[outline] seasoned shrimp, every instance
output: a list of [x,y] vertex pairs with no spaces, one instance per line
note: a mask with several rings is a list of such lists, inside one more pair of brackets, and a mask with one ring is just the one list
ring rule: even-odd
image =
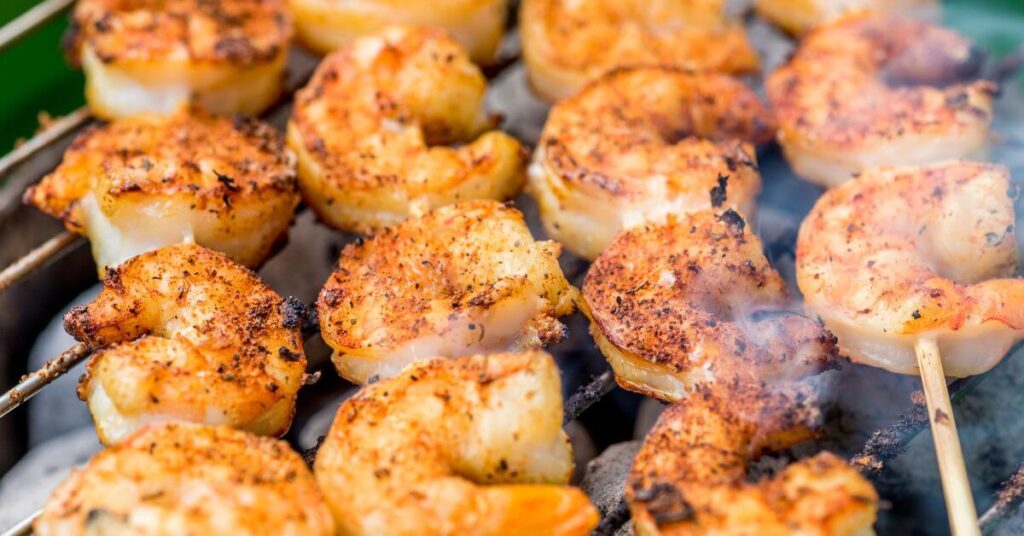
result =
[[921,165],[965,156],[981,150],[986,145],[996,84],[983,80],[960,83],[948,83],[971,74],[980,66],[980,52],[965,38],[950,30],[923,22],[904,19],[886,19],[872,14],[859,14],[819,27],[806,36],[790,61],[771,75],[765,86],[779,122],[778,141],[795,172],[810,181],[830,188],[871,167],[890,165]]
[[818,25],[833,21],[844,15],[858,11],[871,11],[891,16],[909,16],[929,20],[938,19],[939,5],[938,0],[756,0],[755,5],[758,14],[773,22],[792,34],[800,34]]
[[[308,86],[298,92],[288,131],[288,143],[298,155],[300,186],[306,201],[326,223],[342,230],[369,233],[435,207],[467,199],[505,199],[517,193],[525,179],[525,156],[518,141],[500,131],[487,131],[495,124],[482,107],[487,81],[456,43],[436,29],[392,28],[378,36],[363,38],[324,59]],[[438,145],[466,142],[457,148]]]
[[256,114],[268,107],[281,93],[292,25],[284,0],[79,0],[73,13],[71,28],[65,39],[69,59],[83,68],[86,78],[86,98],[92,112],[100,118],[111,119],[146,113],[170,113],[192,101],[213,112]]
[[342,534],[422,535],[427,534],[533,534],[586,535],[597,524],[598,514],[581,490],[567,486],[573,468],[572,449],[562,428],[562,402],[558,368],[547,353],[535,352],[431,360],[409,366],[399,376],[370,385],[342,404],[315,461],[315,473]]
[[97,454],[84,468],[75,470],[54,492],[32,527],[38,536],[61,536],[109,534],[159,535],[199,534],[284,535],[334,535],[334,522],[313,475],[300,456],[283,441],[255,436],[229,428],[181,423],[168,423],[144,427],[120,443]]
[[495,201],[480,200],[444,207],[386,230],[368,240],[347,246],[317,301],[323,339],[335,350],[333,360],[341,376],[361,384],[374,376],[391,377],[413,360],[438,356],[454,357],[478,353],[521,349],[557,342],[565,336],[565,328],[556,318],[572,313],[577,290],[568,283],[557,262],[561,247],[555,242],[533,240],[520,212]]
[[283,300],[253,274],[221,254],[195,245],[176,245],[138,256],[107,274],[102,292],[92,303],[72,309],[65,318],[65,327],[70,334],[96,351],[79,386],[79,397],[88,403],[101,441],[111,445],[147,423],[173,420],[227,425],[265,435],[281,435],[290,427],[297,392],[303,381],[306,363],[301,332],[302,305]]
[[726,17],[724,0],[524,0],[518,17],[525,64],[532,89],[541,97],[552,102],[566,98],[587,82],[617,67],[662,65],[691,70],[706,70],[737,74],[754,72],[758,69],[758,58],[748,41],[742,24]]
[[664,222],[647,224],[622,232],[590,267],[582,292],[595,341],[612,366],[620,386],[668,401],[683,399],[698,385],[740,377],[750,380],[775,380],[799,377],[837,365],[834,337],[811,319],[782,310],[788,303],[784,282],[764,257],[760,240],[750,232],[741,216],[731,209],[721,213],[710,209],[686,215],[669,215]]
[[249,267],[259,266],[285,238],[299,200],[293,155],[286,149],[283,138],[270,126],[253,120],[218,118],[199,111],[183,111],[172,116],[138,116],[90,129],[75,140],[57,169],[25,193],[25,202],[63,220],[69,230],[89,237],[100,273],[135,255],[167,245],[194,241],[223,252]]
[[576,95],[552,107],[529,171],[529,192],[537,199],[546,232],[581,257],[593,260],[622,228],[636,225],[646,219],[704,208],[723,201],[746,214],[752,214],[761,183],[752,142],[768,141],[774,134],[769,113],[751,90],[731,77],[715,74],[694,74],[667,67],[617,69],[587,86]]
[[1024,280],[1014,277],[1018,270],[1018,254],[1015,240],[1013,199],[1017,190],[1003,166],[969,162],[951,162],[929,166],[875,169],[821,197],[801,227],[797,245],[797,280],[809,312],[819,315],[838,336],[841,350],[858,361],[904,374],[919,374],[913,345],[920,337],[936,337],[947,376],[959,377],[982,373],[998,363],[1013,343],[1024,335]]
[[308,46],[322,52],[328,52],[341,48],[357,38],[377,33],[394,24],[420,25],[444,29],[465,49],[473,61],[481,65],[493,64],[503,36],[509,9],[509,0],[445,0],[429,2],[418,0],[290,0],[290,6],[295,17],[299,39]]
[[686,401],[672,405],[660,417],[638,453],[626,484],[626,499],[630,507],[634,529],[639,536],[697,534],[863,536],[872,533],[878,507],[878,495],[872,485],[841,458],[826,452],[792,463],[776,475],[751,483],[747,477],[747,466],[764,451],[783,449],[809,437],[819,416],[806,386],[793,385],[767,388],[755,383],[704,386]]

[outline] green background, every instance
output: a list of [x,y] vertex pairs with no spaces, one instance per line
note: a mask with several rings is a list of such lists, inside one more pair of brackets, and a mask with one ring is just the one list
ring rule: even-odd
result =
[[[10,149],[17,139],[30,136],[37,127],[37,115],[41,110],[56,115],[66,114],[83,103],[81,74],[69,68],[64,60],[60,46],[60,38],[67,26],[67,14],[62,14],[13,47],[0,53],[0,99],[0,155]],[[995,54],[1004,55],[1024,39],[1024,0],[955,0],[946,2],[945,17],[947,23],[975,39]],[[0,23],[6,23],[36,3],[36,0],[0,0]],[[1013,90],[1020,91],[1022,76],[1017,76]]]

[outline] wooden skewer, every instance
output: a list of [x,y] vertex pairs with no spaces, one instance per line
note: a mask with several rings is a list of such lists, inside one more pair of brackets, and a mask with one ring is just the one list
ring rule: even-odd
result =
[[954,536],[980,536],[979,524],[948,392],[939,350],[935,338],[923,337],[916,342],[915,350],[924,392],[929,414],[929,418],[951,530]]

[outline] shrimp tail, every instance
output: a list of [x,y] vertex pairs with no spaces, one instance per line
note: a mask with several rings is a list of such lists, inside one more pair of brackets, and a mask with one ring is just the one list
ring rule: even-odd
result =
[[547,534],[565,536],[588,535],[600,520],[596,510],[584,493],[579,489],[553,485],[503,485],[487,488],[484,498],[486,506],[486,515],[495,516],[494,534]]

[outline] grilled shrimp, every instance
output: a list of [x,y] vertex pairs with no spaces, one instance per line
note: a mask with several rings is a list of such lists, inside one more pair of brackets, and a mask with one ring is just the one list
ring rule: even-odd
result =
[[110,534],[160,535],[200,534],[287,535],[334,535],[334,522],[313,476],[300,457],[284,441],[256,436],[228,428],[181,423],[167,423],[145,427],[118,444],[99,453],[82,469],[77,469],[55,490],[32,529],[39,536],[60,536]]
[[519,16],[520,32],[528,78],[533,90],[542,98],[554,103],[569,96],[585,83],[617,67],[662,65],[691,70],[706,70],[737,74],[753,72],[758,69],[758,58],[748,41],[742,24],[726,18],[724,0],[523,0]]
[[761,183],[752,142],[768,141],[773,134],[770,114],[751,91],[735,79],[720,74],[693,74],[668,67],[618,69],[591,83],[574,96],[553,106],[529,170],[529,192],[537,199],[547,233],[580,256],[593,260],[622,228],[637,225],[645,219],[704,208],[724,201],[746,214],[752,214]]
[[909,16],[929,20],[937,19],[939,12],[939,2],[934,0],[756,0],[755,7],[759,15],[773,22],[791,34],[800,34],[815,26],[829,22],[856,11],[870,11],[891,16]]
[[317,301],[322,337],[335,350],[333,360],[341,376],[361,384],[374,376],[391,377],[413,360],[438,356],[454,357],[478,353],[521,349],[557,342],[565,336],[565,328],[556,318],[572,313],[577,290],[568,283],[557,262],[561,247],[555,242],[533,240],[520,212],[495,201],[480,200],[444,207],[386,230],[368,240],[347,246]]
[[784,282],[764,257],[760,240],[748,230],[742,216],[730,209],[720,213],[710,209],[685,215],[669,215],[663,222],[647,224],[621,232],[590,268],[583,287],[584,311],[591,320],[591,332],[598,346],[613,367],[620,386],[670,402],[686,397],[696,386],[740,377],[751,381],[789,379],[836,366],[835,338],[811,319],[782,310],[788,303]]
[[[502,132],[488,131],[494,124],[482,106],[487,81],[456,43],[438,30],[394,27],[377,36],[359,39],[323,60],[308,86],[298,92],[288,131],[288,143],[298,155],[300,185],[305,200],[326,223],[342,230],[368,233],[398,222],[408,216],[460,200],[483,198],[502,199],[515,195],[525,180],[525,158],[519,142]],[[458,148],[441,145],[467,142]]]
[[253,120],[218,118],[199,111],[183,111],[170,116],[137,116],[90,129],[75,140],[57,169],[25,193],[25,202],[63,220],[69,230],[89,237],[100,273],[133,256],[170,244],[193,241],[218,250],[251,267],[261,264],[285,238],[299,200],[293,155],[286,149],[283,138],[270,126]]
[[562,402],[558,368],[547,353],[535,352],[466,357],[452,360],[439,359],[413,364],[397,376],[368,386],[342,404],[315,461],[314,471],[342,534],[419,534],[538,534],[585,535],[597,524],[597,512],[580,490],[567,486],[573,466],[572,449],[562,427]]
[[797,249],[797,280],[809,312],[816,314],[838,335],[841,351],[858,361],[904,374],[918,374],[914,345],[920,337],[936,337],[947,376],[959,377],[982,373],[999,362],[1013,343],[1024,335],[1024,280],[1014,277],[1018,270],[1018,254],[1014,234],[1014,199],[1017,189],[1002,166],[969,162],[951,162],[929,166],[875,169],[821,197],[800,228]]
[[289,428],[306,365],[301,333],[302,305],[284,301],[253,274],[221,254],[195,245],[176,245],[138,256],[107,274],[103,289],[94,302],[72,309],[65,318],[66,331],[96,351],[79,386],[79,397],[88,403],[101,442],[113,444],[145,424],[170,420],[223,424],[264,435],[281,435]]
[[356,38],[377,33],[394,24],[420,25],[444,29],[465,49],[473,61],[481,65],[488,65],[494,62],[503,36],[509,9],[509,0],[445,0],[430,2],[415,0],[290,0],[290,6],[295,17],[299,39],[308,46],[322,52],[330,52],[346,45]]
[[765,86],[779,122],[778,141],[795,172],[810,181],[828,187],[840,184],[869,167],[891,165],[922,165],[965,156],[981,150],[986,144],[996,85],[988,80],[950,83],[972,74],[980,65],[978,50],[965,38],[950,30],[923,22],[904,19],[886,19],[872,14],[859,14],[819,27],[807,35],[790,61],[770,76]]
[[185,104],[196,103],[213,112],[256,114],[268,107],[281,93],[292,26],[284,0],[79,0],[74,11],[71,28],[65,39],[69,59],[83,68],[86,78],[86,98],[93,113],[101,118],[110,119],[146,113],[171,113]]
[[831,536],[872,534],[878,506],[878,495],[870,483],[842,459],[828,451],[790,464],[778,474],[752,483],[747,478],[747,465],[765,451],[782,449],[809,437],[819,416],[805,385],[763,387],[757,384],[721,384],[702,387],[686,401],[674,404],[661,415],[637,455],[626,485],[626,498],[631,511],[634,530],[641,536],[657,535],[722,534],[780,536],[793,534]]

